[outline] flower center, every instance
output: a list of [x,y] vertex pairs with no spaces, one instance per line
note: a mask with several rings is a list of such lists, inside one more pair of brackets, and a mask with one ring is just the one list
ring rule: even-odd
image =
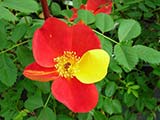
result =
[[54,59],[54,62],[58,63],[55,65],[55,66],[57,70],[58,71],[60,76],[62,77],[69,78],[73,78],[73,77],[78,70],[78,64],[77,64],[80,59],[81,58],[77,56],[76,53],[77,52],[64,51],[64,54],[61,56]]

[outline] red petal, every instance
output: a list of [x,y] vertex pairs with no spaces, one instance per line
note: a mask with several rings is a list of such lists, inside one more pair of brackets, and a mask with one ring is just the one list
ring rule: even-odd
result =
[[60,79],[55,80],[52,85],[52,93],[56,99],[68,107],[71,111],[76,112],[88,112],[93,109],[96,105],[98,101],[98,92],[94,84],[86,84],[80,83],[77,79],[73,78],[74,79],[69,80],[62,78],[58,78]]
[[70,17],[70,21],[72,21],[78,17],[77,13],[78,9],[74,8],[70,9],[72,10],[73,14],[71,18]]
[[109,4],[102,7],[94,12],[94,14],[103,13],[110,14],[112,9],[112,2],[109,3]]
[[91,28],[90,28],[84,24],[82,23],[78,23],[80,24],[77,24],[71,27],[72,29],[72,51],[75,51],[76,52],[78,56],[82,56],[86,51],[93,49],[97,49],[101,48],[100,42],[98,38],[94,32],[93,32]]
[[45,68],[40,66],[36,63],[35,62],[29,65],[25,68],[23,73],[25,77],[29,78],[29,79],[38,81],[45,82],[58,78],[58,73],[57,73],[55,68]]
[[86,8],[87,10],[91,10],[93,12],[100,8],[102,6],[106,4],[111,2],[111,0],[88,0],[86,4]]
[[37,63],[42,66],[45,67],[53,67],[53,58],[57,57],[58,56],[62,55],[65,50],[70,50],[71,46],[71,37],[69,28],[66,23],[62,21],[55,18],[48,18],[45,22],[43,26],[35,32],[33,40],[33,51],[34,57]]

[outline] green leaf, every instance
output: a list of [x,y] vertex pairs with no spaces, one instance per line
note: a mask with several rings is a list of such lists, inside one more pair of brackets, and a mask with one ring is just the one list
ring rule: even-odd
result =
[[144,100],[145,105],[149,110],[153,110],[156,106],[157,104],[157,102],[156,98],[148,98]]
[[112,101],[108,98],[106,98],[104,102],[103,107],[104,111],[110,114],[110,115],[114,113],[113,112]]
[[26,66],[34,61],[33,54],[32,56],[32,51],[26,47],[25,46],[21,46],[19,47],[18,47],[16,51],[17,57],[20,62],[23,66]]
[[35,109],[39,108],[43,106],[43,103],[41,93],[42,92],[39,91],[35,92],[35,94],[31,96],[28,96],[28,98],[25,103],[24,105],[28,110],[33,111]]
[[92,120],[92,115],[89,113],[79,113],[77,116],[78,120]]
[[92,12],[85,10],[79,10],[78,13],[78,17],[79,19],[84,21],[86,24],[90,24],[94,22],[95,21],[95,17]]
[[15,43],[19,40],[21,40],[23,36],[24,36],[27,31],[28,26],[25,24],[17,24],[15,28],[14,28],[11,36],[11,40],[15,42]]
[[104,111],[110,114],[110,115],[114,113],[121,113],[122,111],[122,107],[120,102],[116,99],[112,100],[113,99],[106,98],[104,104],[103,108],[104,106]]
[[139,97],[138,91],[134,90],[131,91],[133,95],[137,98]]
[[116,99],[115,98],[112,102],[113,109],[114,113],[121,113],[122,111],[122,107],[120,101]]
[[112,95],[116,92],[117,86],[115,82],[107,82],[107,84],[105,90],[105,95],[108,97],[114,96]]
[[117,44],[114,49],[115,57],[116,61],[125,68],[129,71],[133,69],[138,62],[138,59],[137,55],[135,51],[132,47],[125,46]]
[[7,89],[8,87],[5,85],[0,81],[0,93],[1,93]]
[[12,61],[7,55],[3,54],[1,54],[0,57],[0,81],[7,86],[11,86],[16,82],[17,74],[17,69],[15,65]]
[[41,22],[37,23],[36,23],[32,25],[32,26],[28,28],[26,35],[28,38],[32,38],[34,34],[35,30],[41,27],[43,23]]
[[144,108],[144,103],[142,98],[138,98],[135,105],[136,105],[137,110],[140,112],[142,112]]
[[56,115],[53,111],[53,110],[48,107],[44,108],[43,108],[40,113],[37,120],[56,120]]
[[61,10],[61,8],[59,4],[55,2],[53,2],[51,6],[51,10],[52,14],[56,16],[60,14]]
[[130,86],[130,88],[136,90],[140,88],[140,86],[138,85],[132,85],[134,86]]
[[153,8],[154,10],[156,7],[156,6],[152,0],[145,0],[145,4],[149,7]]
[[38,3],[34,0],[4,0],[2,3],[2,5],[11,9],[15,9],[15,10],[26,13],[30,13],[37,12],[39,9]]
[[37,120],[37,117],[30,117],[26,120]]
[[125,120],[137,120],[137,115],[131,111],[127,110],[126,110],[124,114]]
[[45,94],[50,92],[50,83],[48,82],[39,82],[35,81],[34,84]]
[[72,118],[68,116],[63,114],[59,114],[58,116],[57,114],[57,120],[74,120]]
[[26,114],[30,112],[26,109],[23,110],[19,112],[19,114],[12,120],[23,120],[24,117],[28,115]]
[[131,39],[135,38],[140,35],[141,31],[141,29],[140,25],[137,21],[130,19],[126,20],[122,20],[120,23],[120,25],[118,29],[118,37],[120,42],[125,41],[131,40]]
[[124,96],[124,103],[129,107],[134,105],[136,100],[135,96],[134,96],[131,94],[125,93]]
[[147,120],[154,120],[155,116],[152,114],[150,114],[147,118]]
[[12,14],[9,10],[1,6],[0,7],[0,13],[4,13],[0,15],[0,19],[4,19],[8,21],[13,21],[13,22],[17,20],[17,17]]
[[73,7],[76,8],[80,8],[81,4],[82,4],[82,0],[73,0]]
[[102,36],[100,35],[98,35],[99,38],[102,46],[102,50],[103,49],[108,52],[110,56],[112,55],[113,47],[111,42]]
[[7,44],[7,36],[6,32],[7,32],[5,28],[5,22],[2,20],[0,20],[0,27],[1,25],[0,32],[0,41],[1,45],[0,43],[0,49],[2,49],[6,48]]
[[101,113],[103,112],[95,111],[94,114],[94,120],[107,120],[106,116],[104,115],[106,114]]
[[111,28],[112,30],[114,26],[114,22],[111,16],[103,13],[98,14],[96,15],[96,19],[95,24],[98,29],[102,31],[100,32],[104,32],[103,33],[111,30]]
[[104,101],[103,95],[99,95],[99,97],[98,102],[96,107],[99,109],[101,109],[103,105]]
[[146,4],[140,3],[138,7],[143,11],[145,12],[149,12],[149,9],[144,5]]
[[113,71],[117,73],[122,73],[122,69],[121,68],[118,64],[117,61],[116,61],[112,58],[111,57],[109,68]]
[[64,16],[64,17],[71,18],[71,17],[73,13],[71,10],[62,10],[60,14]]
[[141,45],[137,45],[133,47],[137,54],[140,59],[145,61],[146,62],[154,64],[159,64],[160,62],[160,52],[152,48]]
[[108,119],[111,120],[124,120],[122,115],[115,115],[113,116],[112,116]]

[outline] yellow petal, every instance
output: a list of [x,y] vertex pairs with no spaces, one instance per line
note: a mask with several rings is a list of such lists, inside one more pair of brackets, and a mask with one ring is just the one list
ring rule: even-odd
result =
[[93,49],[95,50],[90,50],[85,53],[81,58],[79,62],[79,71],[77,71],[75,75],[76,77],[80,82],[88,84],[97,82],[103,79],[107,73],[109,63],[110,59],[110,55],[109,57],[108,53],[101,49]]

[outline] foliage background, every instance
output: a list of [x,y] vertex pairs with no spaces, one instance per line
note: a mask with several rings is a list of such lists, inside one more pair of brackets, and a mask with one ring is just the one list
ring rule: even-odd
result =
[[[44,21],[42,13],[42,9],[39,1],[33,0],[0,0],[0,120],[94,120],[160,120],[160,51],[160,0],[114,0],[112,13],[111,15],[99,14],[95,16],[90,11],[80,10],[78,12],[78,19],[73,22],[77,22],[81,19],[95,31],[101,40],[103,49],[109,53],[112,59],[110,65],[108,74],[104,79],[104,80],[96,84],[99,91],[99,102],[95,109],[87,113],[73,113],[60,103],[58,103],[50,93],[50,82],[42,83],[29,80],[22,75],[23,70],[25,66],[34,61],[31,48],[32,38],[34,31],[42,25]],[[48,4],[51,11],[52,15],[62,19],[71,17],[72,13],[69,9],[71,7],[67,1],[53,0],[48,0]],[[86,0],[73,0],[73,6],[77,9],[83,2],[85,5]]]

